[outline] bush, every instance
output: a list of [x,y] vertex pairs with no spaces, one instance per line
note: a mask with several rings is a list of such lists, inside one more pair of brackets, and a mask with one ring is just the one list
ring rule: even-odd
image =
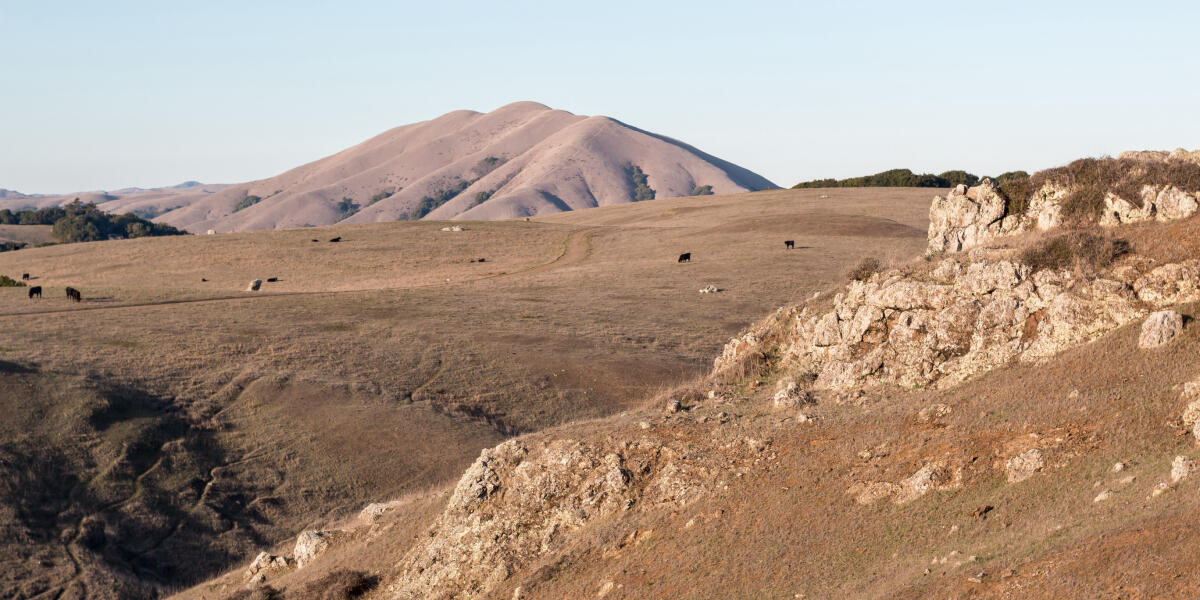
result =
[[448,202],[477,181],[477,179],[470,180],[462,180],[448,188],[442,188],[437,190],[431,195],[422,197],[418,202],[417,206],[411,211],[409,217],[413,220],[421,219],[437,208]]
[[268,585],[264,585],[249,589],[240,589],[225,598],[225,600],[282,600],[283,596],[278,590]]
[[345,219],[357,213],[360,209],[360,205],[356,203],[351,198],[345,197],[335,205],[335,207],[341,215],[340,220]]
[[27,285],[20,281],[15,280],[5,275],[0,275],[0,287],[24,287]]
[[[1000,185],[1011,207],[1010,214],[1018,214],[1028,208],[1028,201],[1037,190],[1050,183],[1062,186],[1070,190],[1062,202],[1064,215],[1070,221],[1078,223],[1098,219],[1104,208],[1104,199],[1109,192],[1135,204],[1140,204],[1142,187],[1149,185],[1161,187],[1172,186],[1189,191],[1200,190],[1200,165],[1187,161],[1174,160],[1160,161],[1142,161],[1134,159],[1118,159],[1104,157],[1079,159],[1065,166],[1041,171],[1027,178],[1020,178],[1020,172],[1014,174],[1013,183]],[[1016,184],[1021,179],[1024,184]]]
[[19,250],[24,248],[29,244],[21,242],[5,241],[7,242],[0,242],[0,252]]
[[308,583],[294,595],[289,592],[288,599],[305,600],[351,600],[361,597],[378,585],[379,577],[363,572],[343,569],[331,572],[323,577]]
[[234,205],[232,212],[236,212],[250,207],[260,202],[262,198],[256,195],[249,195]]
[[863,281],[867,279],[871,276],[881,271],[882,267],[881,262],[877,259],[873,257],[864,257],[852,268],[848,275],[851,280],[859,281]]
[[1083,231],[1076,231],[1040,239],[1036,244],[1025,249],[1020,253],[1019,260],[1035,270],[1048,269],[1064,269],[1073,268],[1088,274],[1095,273],[1109,266],[1117,259],[1131,252],[1131,245],[1125,240]]
[[478,205],[490,199],[494,192],[495,191],[483,191],[476,193],[474,200],[474,204]]
[[710,185],[696,185],[690,195],[693,196],[702,196],[713,195],[712,186]]
[[387,190],[381,191],[375,194],[369,198],[368,202],[368,206],[372,205],[390,197],[403,188],[396,188],[393,190]]

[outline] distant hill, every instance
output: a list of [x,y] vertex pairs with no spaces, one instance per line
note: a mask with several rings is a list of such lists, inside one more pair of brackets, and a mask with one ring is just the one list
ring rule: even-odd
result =
[[[972,186],[980,181],[982,177],[960,170],[947,171],[938,175],[930,174],[917,174],[908,169],[893,169],[872,175],[843,179],[824,179],[802,182],[794,185],[792,189],[846,187],[918,187],[947,188],[962,184]],[[992,179],[1000,181],[1015,177],[1029,177],[1023,170],[1003,174]]]
[[497,220],[625,203],[642,199],[745,192],[777,187],[764,177],[677,140],[637,128],[607,117],[577,115],[532,102],[517,102],[488,113],[460,110],[437,118],[392,129],[351,148],[264,180],[228,186],[191,186],[95,199],[103,210],[130,212],[193,231],[230,231],[291,228],[346,223],[427,219]]

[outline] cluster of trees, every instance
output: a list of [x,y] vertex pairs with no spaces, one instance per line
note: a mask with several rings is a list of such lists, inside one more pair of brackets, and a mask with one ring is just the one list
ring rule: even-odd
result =
[[[0,210],[0,223],[23,225],[52,225],[52,235],[57,241],[65,243],[170,235],[182,235],[184,232],[168,225],[156,223],[143,219],[132,213],[116,215],[104,212],[93,203],[84,204],[77,199],[72,203],[59,207],[50,207],[34,210],[13,211],[6,209]],[[16,250],[25,245],[5,244],[5,249]]]
[[472,179],[470,180],[461,180],[449,187],[436,190],[433,194],[422,197],[418,202],[417,206],[410,212],[410,219],[415,220],[420,219],[427,215],[434,210],[448,202],[477,181],[479,179]]
[[634,201],[653,200],[657,192],[648,185],[648,178],[639,165],[633,165],[630,171],[630,180],[633,186],[633,191]]
[[356,203],[350,197],[345,197],[334,206],[341,214],[340,220],[345,219],[357,213],[360,209],[360,205]]
[[713,195],[712,185],[696,185],[690,195],[693,196],[700,196]]
[[844,179],[822,179],[798,183],[792,189],[844,187],[953,187],[960,184],[971,186],[976,184],[980,181],[980,177],[962,170],[952,170],[937,175],[931,174],[917,174],[908,169],[893,169],[871,175]]
[[256,204],[262,200],[262,198],[256,195],[249,195],[234,205],[232,212],[236,212],[250,207]]

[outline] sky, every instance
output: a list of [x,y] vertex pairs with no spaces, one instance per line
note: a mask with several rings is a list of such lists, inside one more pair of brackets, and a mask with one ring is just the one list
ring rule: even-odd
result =
[[229,184],[263,178],[344,149],[390,128],[460,109],[488,111],[517,100],[531,100],[579,114],[611,116],[632,125],[676,138],[757,172],[784,187],[813,178],[857,176],[900,166],[927,173],[961,168],[979,174],[1044,168],[1127,149],[1200,148],[1200,1],[979,2],[627,1],[584,2],[486,1],[120,1],[0,0],[0,188],[46,193],[172,185],[187,180]]

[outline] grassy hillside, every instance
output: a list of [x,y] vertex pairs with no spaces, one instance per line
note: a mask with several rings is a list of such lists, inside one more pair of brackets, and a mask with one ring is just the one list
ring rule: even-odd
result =
[[[28,442],[69,457],[70,480],[86,482],[51,507],[59,515],[24,523],[33,557],[19,559],[23,574],[5,592],[34,580],[41,590],[83,589],[97,598],[113,577],[133,577],[139,593],[156,593],[212,576],[304,528],[354,512],[368,502],[423,494],[453,481],[480,451],[508,436],[630,410],[655,393],[706,372],[724,340],[773,307],[807,297],[840,278],[864,251],[902,261],[923,249],[927,190],[844,190],[835,206],[810,191],[777,191],[735,196],[656,200],[539,220],[465,224],[465,232],[441,231],[447,223],[427,222],[357,225],[275,232],[151,238],[53,246],[0,255],[0,273],[32,273],[46,297],[30,301],[22,289],[0,289],[1,359],[51,381],[76,381],[86,391],[68,393],[34,386],[8,409],[17,420],[41,418],[44,405],[76,405],[109,389],[131,390],[142,404],[117,426],[81,416],[70,437],[44,437]],[[79,495],[93,482],[118,491],[93,501]],[[277,277],[259,292],[244,292],[250,279]],[[61,290],[68,285],[83,291],[83,302],[69,302]],[[71,525],[87,519],[91,538]],[[692,264],[675,262],[681,252],[692,252]],[[698,294],[708,284],[725,290],[717,294]],[[784,250],[783,239],[796,240],[797,250]],[[15,428],[0,443],[19,442]]]

